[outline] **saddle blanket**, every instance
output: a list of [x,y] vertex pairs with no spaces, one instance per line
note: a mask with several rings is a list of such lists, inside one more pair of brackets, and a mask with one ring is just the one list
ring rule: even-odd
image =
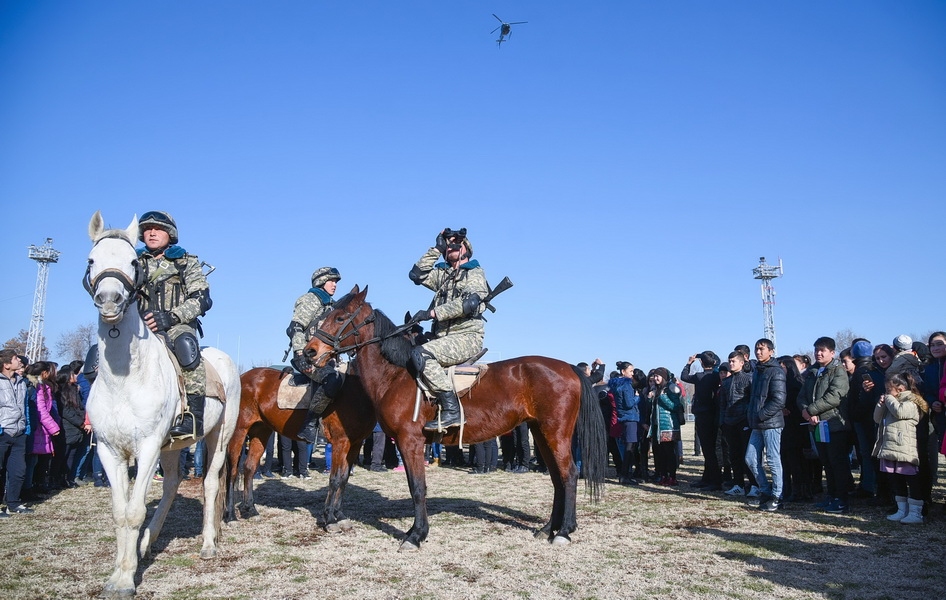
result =
[[[277,404],[278,408],[287,410],[308,409],[309,400],[305,398],[311,380],[308,376],[294,371],[290,376],[286,376],[281,379],[277,394]],[[342,374],[346,374],[348,362],[344,362],[337,365],[336,370]]]

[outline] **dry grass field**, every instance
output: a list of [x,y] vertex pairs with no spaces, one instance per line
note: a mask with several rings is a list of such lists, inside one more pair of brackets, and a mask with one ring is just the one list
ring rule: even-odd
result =
[[[463,598],[732,598],[931,599],[943,597],[946,532],[942,483],[933,493],[940,500],[923,526],[905,526],[886,521],[883,510],[856,503],[851,515],[821,515],[802,503],[775,514],[762,513],[722,494],[693,492],[685,482],[694,480],[700,458],[686,457],[679,488],[619,486],[610,478],[602,503],[592,504],[583,496],[578,504],[579,527],[570,546],[554,547],[531,536],[549,515],[552,488],[546,476],[539,473],[471,475],[464,470],[429,467],[431,533],[420,553],[397,553],[400,539],[413,517],[404,473],[372,473],[358,467],[351,479],[345,505],[356,526],[351,533],[329,535],[316,525],[325,496],[326,475],[313,475],[313,480],[263,480],[256,486],[260,516],[225,525],[219,558],[208,561],[199,559],[201,502],[197,480],[185,481],[156,546],[154,560],[143,561],[138,570],[138,598],[148,599]],[[0,520],[0,598],[94,598],[101,590],[115,556],[108,490],[88,486],[62,492],[35,507],[37,513]],[[161,484],[153,483],[148,515],[156,504]]]

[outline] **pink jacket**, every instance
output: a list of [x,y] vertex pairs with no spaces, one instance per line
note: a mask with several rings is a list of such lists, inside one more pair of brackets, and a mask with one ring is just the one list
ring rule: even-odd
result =
[[41,383],[37,385],[36,403],[40,422],[33,427],[34,436],[32,452],[39,455],[52,454],[53,450],[52,437],[60,433],[60,426],[53,415],[54,407],[54,400],[52,391],[49,385]]

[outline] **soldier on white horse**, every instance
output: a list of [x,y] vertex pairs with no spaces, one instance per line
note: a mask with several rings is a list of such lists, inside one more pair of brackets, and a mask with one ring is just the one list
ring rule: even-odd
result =
[[146,246],[138,250],[140,265],[144,273],[145,282],[140,292],[139,310],[150,331],[164,335],[183,372],[188,409],[170,431],[172,437],[202,436],[206,388],[206,375],[197,337],[198,332],[202,333],[199,319],[212,307],[209,285],[196,256],[187,253],[178,243],[178,232],[176,224],[170,214],[160,211],[150,211],[143,214],[139,222],[139,238]]

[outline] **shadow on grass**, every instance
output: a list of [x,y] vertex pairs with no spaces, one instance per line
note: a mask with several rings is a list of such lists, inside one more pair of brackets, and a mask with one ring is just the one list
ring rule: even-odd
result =
[[[400,540],[408,533],[391,525],[390,520],[414,518],[414,502],[409,498],[391,499],[375,490],[357,485],[350,479],[346,488],[343,505],[345,514],[353,521],[380,531],[393,538]],[[545,524],[545,519],[537,515],[523,512],[507,506],[462,497],[442,496],[427,496],[428,519],[440,514],[456,514],[525,531],[534,531]],[[266,480],[254,488],[256,505],[286,510],[303,509],[308,511],[313,519],[320,522],[327,493],[327,485],[311,491],[289,485],[279,480]]]

